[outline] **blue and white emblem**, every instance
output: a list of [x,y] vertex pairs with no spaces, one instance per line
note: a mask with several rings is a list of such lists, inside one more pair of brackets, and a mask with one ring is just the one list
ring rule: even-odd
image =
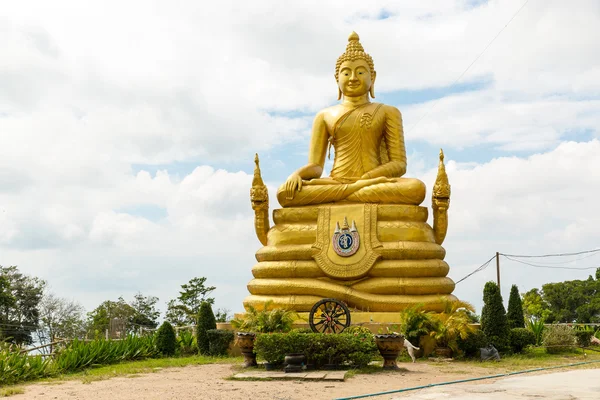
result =
[[336,228],[332,240],[333,247],[336,254],[343,257],[351,256],[357,252],[360,244],[360,240],[358,232],[355,225],[354,219],[350,228],[348,224],[347,218],[344,218],[344,222],[341,229],[338,222],[336,222]]

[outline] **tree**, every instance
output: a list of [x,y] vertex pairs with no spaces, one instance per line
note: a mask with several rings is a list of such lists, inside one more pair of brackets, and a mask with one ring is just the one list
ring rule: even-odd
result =
[[130,322],[134,325],[152,328],[156,328],[158,325],[158,319],[160,316],[160,312],[156,310],[155,306],[159,299],[154,296],[145,296],[138,292],[134,297],[134,301],[129,304],[136,311]]
[[95,309],[92,312],[88,313],[88,331],[95,337],[103,337],[106,330],[111,328],[111,320],[116,319],[121,320],[125,322],[125,333],[133,332],[135,328],[132,322],[133,318],[137,311],[120,296],[117,302],[108,300],[102,303]]
[[498,285],[491,281],[485,284],[483,297],[484,303],[481,318],[481,326],[483,331],[489,339],[492,344],[500,351],[507,349],[509,345],[508,340],[510,331],[508,325],[505,309]]
[[182,289],[177,299],[171,300],[167,303],[168,306],[166,316],[166,320],[178,326],[195,324],[199,312],[201,304],[205,302],[210,304],[214,304],[214,298],[206,297],[217,288],[213,286],[205,287],[206,277],[195,277],[186,284],[181,285]]
[[595,276],[596,280],[600,280],[600,268],[597,268],[596,271]]
[[540,321],[545,322],[552,322],[549,321],[551,313],[548,303],[543,299],[542,294],[539,289],[535,288],[530,290],[523,295],[522,303],[524,315],[528,320]]
[[39,319],[39,304],[42,298],[46,282],[36,277],[30,277],[21,273],[16,266],[4,267],[0,266],[0,277],[2,277],[2,300],[0,302],[0,321],[3,325],[2,336],[3,339],[16,344],[30,344],[33,342],[32,333],[37,330]]
[[575,322],[581,323],[600,322],[600,280],[595,280],[591,276],[586,280],[577,280],[554,283],[550,283],[542,285],[542,294],[543,298],[547,303],[552,314],[553,319],[558,322],[570,323]]
[[220,308],[216,310],[215,315],[216,322],[223,322],[221,323],[228,322],[231,318],[229,309],[224,308],[222,309]]
[[156,334],[156,347],[159,352],[164,355],[174,355],[176,350],[177,345],[177,341],[175,332],[173,327],[169,322],[165,321],[158,330]]
[[210,302],[203,302],[200,307],[200,310],[198,316],[197,333],[197,343],[200,354],[209,355],[209,339],[207,334],[207,330],[216,329],[216,321],[212,309]]
[[508,304],[507,319],[509,328],[525,328],[524,319],[523,308],[521,298],[518,289],[517,285],[512,285]]
[[[51,293],[45,293],[40,303],[40,308],[39,325],[37,333],[38,341],[42,344],[46,344],[54,342],[56,338],[82,338],[85,334],[84,307],[80,304],[74,301],[59,297]],[[49,353],[52,353],[52,346],[47,347]]]

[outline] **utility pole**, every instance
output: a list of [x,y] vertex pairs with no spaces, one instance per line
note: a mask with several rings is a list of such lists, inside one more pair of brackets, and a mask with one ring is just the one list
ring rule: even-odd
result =
[[499,252],[496,252],[496,257],[497,275],[497,282],[500,292],[500,265],[499,256]]

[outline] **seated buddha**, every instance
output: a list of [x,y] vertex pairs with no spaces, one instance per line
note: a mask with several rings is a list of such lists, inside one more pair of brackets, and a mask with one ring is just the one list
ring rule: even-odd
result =
[[[346,51],[337,59],[335,75],[338,87],[338,100],[343,99],[340,104],[322,110],[315,116],[310,144],[308,164],[295,171],[279,189],[276,196],[282,207],[311,205],[336,202],[378,203],[419,205],[424,199],[426,190],[424,184],[416,179],[402,177],[406,171],[406,153],[404,143],[401,113],[397,108],[379,103],[371,103],[370,98],[374,98],[374,86],[376,74],[371,56],[364,51],[357,34],[353,32],[350,36]],[[333,145],[335,153],[333,166],[330,177],[321,178],[326,158]]]
[[[447,232],[450,189],[441,151],[436,182],[432,189],[433,228],[428,223],[428,209],[422,206],[426,191],[424,183],[416,179],[404,178],[407,164],[401,113],[396,107],[372,102],[376,75],[372,58],[364,51],[357,34],[353,32],[348,39],[346,50],[337,60],[335,71],[340,104],[322,110],[315,116],[310,143],[308,163],[294,172],[278,190],[277,197],[282,208],[273,210],[273,226],[270,222],[268,190],[262,179],[257,155],[250,196],[255,215],[255,231],[263,247],[256,252],[257,263],[252,269],[253,278],[247,285],[250,294],[244,301],[245,307],[280,307],[307,313],[322,298],[335,298],[362,312],[392,313],[378,318],[395,318],[393,313],[416,304],[423,304],[427,310],[442,310],[441,297],[453,299],[454,282],[447,276],[450,266],[444,261],[445,250],[441,245]],[[331,150],[335,150],[333,166],[329,177],[322,177],[326,160]]]

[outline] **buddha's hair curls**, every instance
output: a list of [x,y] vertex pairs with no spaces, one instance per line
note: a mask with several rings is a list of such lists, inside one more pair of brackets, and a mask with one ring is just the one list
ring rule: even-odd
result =
[[364,49],[359,41],[359,36],[354,32],[348,37],[348,44],[346,48],[346,52],[341,55],[337,60],[336,64],[335,75],[336,81],[339,81],[339,70],[342,63],[346,61],[353,61],[361,59],[368,63],[370,70],[372,76],[375,72],[374,67],[374,63],[372,57],[364,51]]

